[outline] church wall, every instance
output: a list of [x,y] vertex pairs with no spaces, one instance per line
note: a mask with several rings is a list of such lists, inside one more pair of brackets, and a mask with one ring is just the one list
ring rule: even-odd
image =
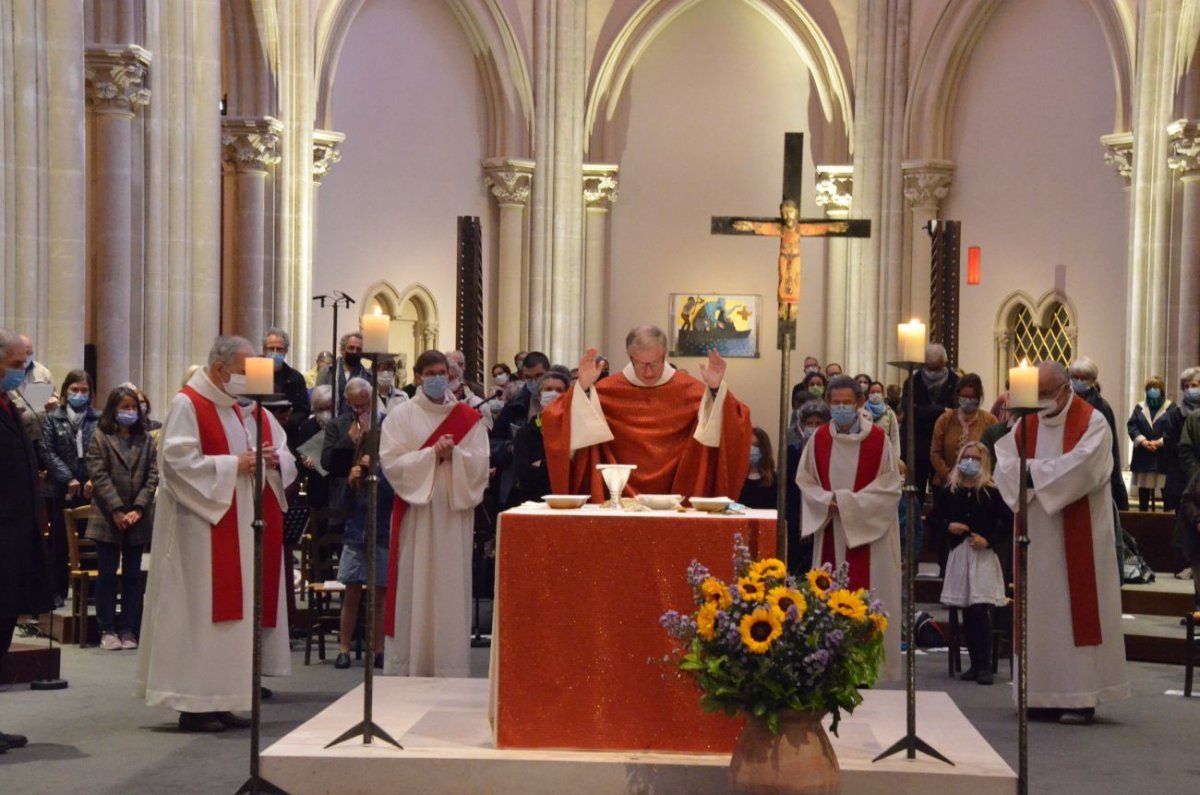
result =
[[961,287],[961,366],[982,375],[989,403],[996,393],[993,329],[999,307],[1007,296],[1020,289],[1034,301],[1053,288],[1063,289],[1078,312],[1078,351],[1096,360],[1105,394],[1121,423],[1128,415],[1123,374],[1126,332],[1124,326],[1129,194],[1112,168],[1104,163],[1099,137],[1111,131],[1115,103],[1109,56],[1100,28],[1086,3],[1006,2],[993,17],[973,53],[959,93],[951,140],[951,156],[958,168],[941,216],[961,220],[964,267],[967,246],[982,246],[982,285]]
[[[737,396],[750,405],[754,423],[771,431],[777,428],[779,359],[774,321],[778,246],[777,238],[715,237],[709,233],[711,215],[772,215],[777,212],[781,182],[783,131],[806,131],[810,80],[798,55],[768,20],[744,3],[709,2],[696,4],[673,21],[648,48],[632,72],[614,126],[628,126],[612,140],[622,140],[623,148],[610,154],[620,166],[620,199],[613,205],[608,337],[600,347],[622,367],[624,333],[638,323],[667,324],[670,292],[716,291],[761,295],[760,359],[730,359],[728,379]],[[821,354],[824,313],[823,242],[805,241],[798,348],[792,367],[796,373],[807,352]],[[804,217],[821,217],[814,201],[812,159],[805,163]],[[700,358],[685,358],[674,361],[699,378]]]
[[[447,350],[455,345],[456,216],[479,215],[483,229],[485,270],[493,259],[495,228],[482,184],[481,159],[485,156],[486,126],[481,89],[472,51],[450,8],[437,0],[415,0],[403,3],[370,0],[354,20],[339,60],[332,101],[332,127],[346,134],[341,159],[317,188],[313,294],[342,290],[360,302],[348,312],[339,311],[339,333],[347,332],[363,310],[364,290],[384,279],[402,293],[415,282],[425,285],[433,295],[439,314],[438,345]],[[313,352],[330,347],[332,311],[314,309],[310,342]]]

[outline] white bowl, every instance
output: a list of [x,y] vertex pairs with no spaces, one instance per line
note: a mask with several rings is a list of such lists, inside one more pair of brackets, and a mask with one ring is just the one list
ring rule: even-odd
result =
[[582,507],[590,499],[590,495],[545,495],[542,499],[545,504],[555,509],[574,509]]
[[635,496],[638,504],[653,510],[670,510],[679,506],[683,499],[682,495],[652,494],[643,494]]
[[719,512],[727,509],[729,505],[733,504],[733,500],[727,497],[691,497],[689,500],[690,505],[697,510],[707,512]]

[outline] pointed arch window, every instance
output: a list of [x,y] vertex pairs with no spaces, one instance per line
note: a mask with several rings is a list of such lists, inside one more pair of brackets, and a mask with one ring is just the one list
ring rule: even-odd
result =
[[1002,304],[998,313],[995,332],[996,352],[996,383],[1001,389],[1006,381],[1008,368],[1015,366],[1025,359],[1031,362],[1053,360],[1068,366],[1076,355],[1078,334],[1073,306],[1065,294],[1057,290],[1051,290],[1036,302],[1019,292],[1011,294]]

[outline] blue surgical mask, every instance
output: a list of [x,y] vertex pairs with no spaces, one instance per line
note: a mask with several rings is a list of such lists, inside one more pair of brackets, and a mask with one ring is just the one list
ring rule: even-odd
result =
[[1162,392],[1157,388],[1150,388],[1146,390],[1146,396],[1148,401],[1153,402],[1159,401],[1162,397]]
[[848,426],[853,423],[858,415],[857,408],[853,405],[842,404],[831,406],[831,416],[834,423],[840,427]]
[[811,439],[817,429],[813,427],[803,427],[803,435],[805,439]]
[[749,460],[751,467],[758,467],[762,461],[762,450],[757,446],[750,447]]
[[977,477],[982,472],[982,462],[974,459],[963,459],[959,461],[958,466],[960,473],[969,478]]
[[278,371],[281,370],[286,358],[285,354],[276,352],[269,354],[274,364],[274,370]]
[[11,391],[16,390],[24,383],[25,373],[24,369],[6,368],[2,384],[4,391]]
[[1184,393],[1186,398],[1193,402],[1200,401],[1200,387],[1188,387]]
[[443,402],[449,383],[448,377],[444,375],[431,376],[423,377],[421,386],[427,398],[436,403]]
[[1085,395],[1092,388],[1089,382],[1082,379],[1072,378],[1071,381],[1071,385],[1074,392],[1079,395]]
[[71,408],[78,410],[82,409],[88,405],[90,401],[90,395],[86,394],[70,393],[67,397],[67,401]]
[[975,399],[961,398],[959,400],[959,406],[963,413],[970,414],[975,412],[979,406],[979,401]]
[[116,411],[116,420],[119,425],[127,427],[131,426],[137,423],[139,419],[139,412],[135,410],[129,410],[125,411]]

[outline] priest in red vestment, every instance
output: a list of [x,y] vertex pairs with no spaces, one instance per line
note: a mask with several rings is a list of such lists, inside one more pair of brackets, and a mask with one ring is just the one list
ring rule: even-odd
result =
[[551,485],[555,493],[589,494],[596,503],[605,499],[604,483],[595,465],[605,463],[635,464],[626,490],[628,494],[679,494],[685,496],[738,496],[748,472],[752,430],[749,408],[732,396],[724,379],[726,363],[714,350],[700,367],[703,380],[698,380],[666,364],[667,340],[665,333],[655,326],[638,326],[626,336],[626,350],[630,360],[621,373],[599,380],[601,369],[595,348],[588,349],[580,363],[578,380],[571,390],[544,410],[541,415]]

